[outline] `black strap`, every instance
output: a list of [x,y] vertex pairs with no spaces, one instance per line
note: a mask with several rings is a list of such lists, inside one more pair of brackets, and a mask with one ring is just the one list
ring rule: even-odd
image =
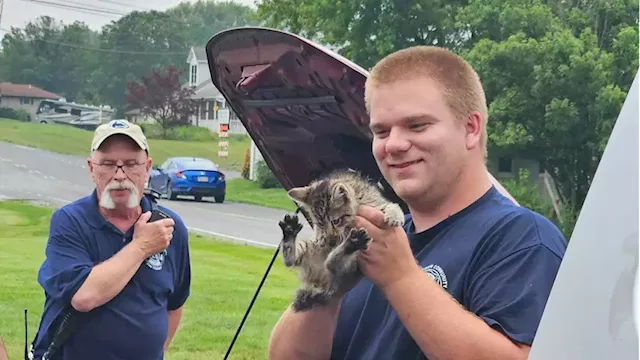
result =
[[[223,360],[227,360],[238,337],[249,314],[265,281],[280,250],[280,246],[278,246],[275,251],[269,264],[261,280],[245,313],[228,348]],[[295,212],[296,215],[302,210],[298,207]]]

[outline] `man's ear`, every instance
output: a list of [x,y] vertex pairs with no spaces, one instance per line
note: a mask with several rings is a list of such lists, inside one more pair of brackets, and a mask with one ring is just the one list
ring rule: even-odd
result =
[[91,177],[95,184],[96,180],[94,176],[94,172],[95,166],[91,157],[88,157],[87,160],[87,167]]
[[467,118],[465,123],[466,137],[466,146],[468,150],[470,150],[479,146],[480,146],[480,142],[483,131],[484,126],[482,117],[479,112],[472,112]]

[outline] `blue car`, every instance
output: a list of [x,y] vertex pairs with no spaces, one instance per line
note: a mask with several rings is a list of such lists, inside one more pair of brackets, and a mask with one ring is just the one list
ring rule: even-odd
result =
[[164,195],[171,200],[175,200],[178,196],[185,195],[194,197],[196,201],[201,201],[203,197],[213,197],[218,204],[224,202],[226,191],[226,185],[225,176],[211,160],[194,157],[173,157],[168,159],[159,167],[153,166],[149,178],[147,187]]

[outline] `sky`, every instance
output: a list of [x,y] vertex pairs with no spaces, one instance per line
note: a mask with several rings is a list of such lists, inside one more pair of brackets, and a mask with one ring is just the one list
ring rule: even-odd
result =
[[[22,28],[29,22],[34,20],[40,16],[47,15],[66,24],[76,21],[83,21],[92,29],[99,30],[102,26],[118,19],[121,15],[110,13],[125,13],[137,10],[156,10],[163,11],[178,4],[190,0],[0,0],[3,5],[3,9],[0,19],[0,29],[9,30],[12,26]],[[97,13],[81,9],[63,8],[58,4],[89,9],[101,9],[101,13]],[[235,2],[254,7],[255,0],[232,0]],[[0,30],[0,39],[4,35],[4,31]]]

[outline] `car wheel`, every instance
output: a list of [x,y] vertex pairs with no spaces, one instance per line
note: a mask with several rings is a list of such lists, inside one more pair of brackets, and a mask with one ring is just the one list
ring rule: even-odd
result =
[[171,182],[168,182],[167,185],[167,198],[170,200],[174,200],[178,197],[172,192],[171,186]]
[[221,195],[223,196],[216,196],[215,198],[215,202],[218,203],[223,203],[225,199],[225,195]]

